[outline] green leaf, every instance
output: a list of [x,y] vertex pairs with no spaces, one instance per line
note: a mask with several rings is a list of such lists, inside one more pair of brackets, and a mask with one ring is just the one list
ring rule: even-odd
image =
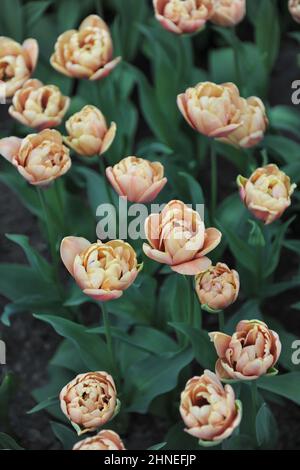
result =
[[10,240],[20,246],[23,250],[26,256],[29,263],[34,269],[37,273],[40,276],[49,282],[53,282],[53,272],[52,268],[49,264],[30,244],[28,236],[13,234],[6,234],[6,238]]
[[1,24],[2,28],[1,29],[5,31],[5,35],[14,39],[19,42],[22,42],[24,38],[23,35],[23,12],[20,0],[1,0]]
[[61,34],[67,30],[76,29],[78,28],[81,14],[81,7],[82,3],[80,2],[76,4],[75,8],[73,0],[59,0],[57,10],[57,16],[59,31]]
[[54,396],[50,397],[36,405],[32,409],[27,412],[27,414],[33,414],[48,408],[50,408],[53,406],[58,404],[59,400],[58,394]]
[[197,439],[193,437],[184,431],[185,426],[182,420],[170,428],[165,438],[167,443],[164,450],[180,450],[189,451],[194,450],[198,451],[203,450],[199,447]]
[[300,144],[286,137],[277,135],[267,135],[264,140],[264,145],[269,151],[271,155],[278,156],[286,163],[294,163],[300,159]]
[[51,421],[50,424],[53,432],[57,438],[62,444],[64,449],[67,450],[72,450],[73,447],[78,440],[78,436],[77,436],[75,431],[68,427],[60,423]]
[[[299,341],[299,337],[292,333],[288,331],[283,327],[281,323],[272,317],[266,316],[264,314],[264,321],[267,323],[268,327],[275,331],[279,336],[282,346],[281,354],[280,354],[278,362],[286,369],[290,371],[300,371],[300,364],[296,364],[292,362],[293,354],[293,344],[297,344],[295,342]],[[300,348],[300,342],[299,345]]]
[[128,371],[126,377],[127,386],[133,387],[130,394],[131,404],[127,410],[131,412],[146,413],[153,399],[171,390],[176,386],[179,374],[182,369],[192,361],[193,355],[191,349],[186,349],[175,354],[154,356],[148,357],[131,366]]
[[280,256],[284,237],[291,223],[294,221],[295,217],[293,217],[283,224],[280,227],[277,231],[274,241],[273,241],[271,250],[266,263],[267,268],[264,271],[264,277],[266,278],[270,276],[274,272],[277,267],[280,260]]
[[232,335],[239,321],[244,320],[250,320],[254,319],[263,320],[262,313],[261,313],[258,301],[255,299],[248,299],[242,306],[234,315],[230,317],[225,326],[225,332]]
[[271,70],[278,56],[280,44],[280,32],[279,13],[276,5],[273,0],[265,0],[260,3],[259,10],[257,14],[255,32],[257,45],[263,57],[264,62],[268,70]]
[[71,341],[78,351],[82,359],[90,371],[102,370],[112,371],[112,366],[109,361],[108,356],[107,347],[100,337],[87,333],[85,327],[81,325],[78,325],[70,321],[63,318],[47,315],[33,315],[38,319],[50,324],[58,334]]
[[179,176],[184,180],[190,194],[190,196],[189,200],[191,200],[194,207],[195,206],[200,204],[204,204],[205,201],[203,192],[201,187],[198,181],[195,180],[192,176],[187,173],[183,172],[179,172]]
[[300,396],[299,392],[300,388],[300,372],[291,372],[270,377],[264,377],[260,378],[257,382],[258,386],[264,390],[280,395],[294,402],[299,405],[300,403]]
[[52,2],[51,0],[47,1],[41,1],[37,0],[39,1],[30,1],[23,6],[25,21],[26,36],[30,35],[31,33],[31,29],[39,20],[45,12]]
[[270,409],[266,403],[263,403],[258,412],[256,419],[256,434],[258,443],[261,449],[270,449],[275,448],[278,437],[278,433],[277,424],[275,419]]
[[253,450],[254,448],[254,443],[252,439],[249,436],[241,434],[241,435],[234,436],[227,439],[223,442],[222,447],[223,450]]
[[298,111],[290,106],[284,106],[280,105],[269,109],[268,116],[270,120],[270,126],[278,130],[281,130],[289,132],[293,132],[296,136],[299,134],[300,122],[300,116]]
[[8,419],[9,405],[14,396],[16,391],[16,387],[17,383],[15,377],[12,373],[7,373],[3,378],[2,382],[0,386],[0,423],[6,423]]
[[195,357],[198,363],[204,368],[210,369],[214,369],[217,358],[216,352],[212,342],[211,342],[207,331],[194,328],[184,323],[169,323],[174,329],[181,332],[188,338],[192,345]]
[[160,443],[159,443],[148,448],[148,450],[160,450],[164,448],[165,447],[167,443],[166,442],[162,442]]
[[7,434],[0,432],[0,449],[5,450],[24,450],[12,437]]

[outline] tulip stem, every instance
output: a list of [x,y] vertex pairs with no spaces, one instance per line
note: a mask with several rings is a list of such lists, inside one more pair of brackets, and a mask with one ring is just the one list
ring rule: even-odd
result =
[[256,423],[257,405],[257,382],[256,380],[252,380],[251,383],[251,389],[252,405],[252,409],[253,427],[253,434],[256,441]]
[[225,327],[224,312],[223,310],[218,313],[219,326],[219,330],[222,332],[224,332]]
[[106,175],[106,171],[104,162],[104,158],[105,157],[101,156],[99,158],[99,163],[100,173],[102,174],[104,181],[105,187],[109,201],[112,206],[114,206],[114,203],[111,192],[111,189],[108,183]]
[[211,159],[211,217],[213,222],[214,220],[216,211],[217,203],[217,185],[218,181],[217,170],[217,157],[215,148],[213,142],[211,142],[211,155],[210,153]]
[[[38,187],[37,186],[37,190],[40,202],[41,207],[45,220],[46,229],[47,233],[47,236],[49,244],[51,256],[54,267],[56,277],[58,278],[58,261],[56,249],[55,242],[53,238],[52,233],[50,222],[50,218],[49,216],[48,209],[45,197],[44,190]],[[58,279],[58,284],[60,285],[59,281]]]
[[108,351],[110,358],[111,366],[115,374],[116,372],[117,374],[117,365],[114,351],[112,338],[110,321],[109,320],[109,315],[104,301],[101,303],[101,307],[103,318],[103,323],[105,332],[106,340]]

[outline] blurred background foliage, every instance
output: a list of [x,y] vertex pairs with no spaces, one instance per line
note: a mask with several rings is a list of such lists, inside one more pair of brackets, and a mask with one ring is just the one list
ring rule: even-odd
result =
[[[287,316],[298,315],[300,307],[288,293],[300,286],[299,257],[299,191],[295,192],[292,205],[281,220],[265,228],[254,220],[239,199],[235,182],[238,173],[248,176],[254,168],[268,162],[277,163],[296,183],[300,183],[300,111],[281,95],[292,96],[291,82],[287,80],[270,93],[277,74],[285,75],[280,54],[300,42],[299,26],[291,20],[285,2],[273,0],[247,0],[247,19],[235,29],[225,29],[208,25],[204,31],[194,36],[179,37],[164,30],[154,18],[151,3],[145,0],[1,0],[0,34],[21,42],[28,37],[36,38],[40,46],[40,59],[34,76],[46,83],[59,85],[63,93],[73,98],[67,117],[88,104],[99,106],[109,122],[116,121],[118,128],[117,137],[104,158],[106,165],[112,165],[129,154],[163,162],[169,183],[156,201],[162,203],[177,197],[186,203],[205,204],[206,225],[215,224],[223,233],[222,245],[213,253],[214,261],[225,261],[242,275],[240,299],[226,316],[226,330],[231,333],[240,319],[262,318],[279,333],[284,348],[280,359],[281,375],[259,381],[262,407],[256,419],[266,422],[259,442],[253,442],[247,435],[247,408],[240,433],[224,444],[225,449],[251,447],[266,448],[274,446],[274,422],[270,409],[262,405],[264,396],[277,403],[287,398],[299,404],[300,368],[291,362],[291,344],[298,336]],[[189,288],[186,279],[145,258],[145,267],[135,284],[119,299],[109,303],[120,369],[122,411],[110,426],[122,433],[127,433],[131,413],[152,414],[166,420],[169,431],[165,437],[165,449],[195,449],[195,440],[183,434],[178,412],[179,392],[187,379],[202,368],[214,369],[215,353],[206,332],[216,326],[214,318],[202,313],[196,297],[187,307],[186,294]],[[52,430],[65,448],[71,448],[76,438],[58,408],[58,392],[75,374],[88,370],[109,370],[101,320],[88,323],[84,315],[93,305],[70,280],[61,288],[50,263],[24,235],[8,234],[9,241],[23,248],[29,265],[0,263],[0,293],[9,300],[0,317],[7,328],[16,314],[31,312],[41,321],[50,324],[63,339],[48,366],[49,385],[32,392],[38,404],[31,412],[46,409],[50,416]],[[218,143],[216,147],[218,159],[218,205],[216,214],[210,214],[210,176],[209,141],[188,128],[177,109],[176,96],[188,87],[205,80],[220,82],[232,81],[238,85],[243,96],[258,95],[267,106],[270,126],[264,141],[255,150],[240,150]],[[63,236],[73,234],[95,240],[96,209],[99,204],[110,201],[107,186],[94,158],[89,160],[73,155],[72,170],[46,193],[58,246]],[[110,24],[116,54],[124,59],[108,78],[95,83],[70,79],[59,74],[50,66],[49,59],[59,34],[78,25],[89,13],[98,13]],[[3,158],[0,163],[0,181],[17,193],[21,203],[39,219],[41,234],[45,236],[45,222],[36,193]],[[1,136],[15,135],[24,136],[32,131],[9,119],[1,106]],[[10,376],[5,376],[0,389],[0,407],[6,408]],[[0,446],[18,446],[10,436],[0,433]],[[130,240],[142,260],[142,240]],[[235,390],[242,397],[249,393],[245,384]],[[290,65],[297,73],[297,54]],[[62,124],[60,131],[66,133]]]

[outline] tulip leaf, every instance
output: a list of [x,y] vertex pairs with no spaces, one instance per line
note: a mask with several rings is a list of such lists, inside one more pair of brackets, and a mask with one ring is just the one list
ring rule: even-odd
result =
[[257,46],[261,52],[266,67],[270,72],[278,56],[280,43],[280,27],[278,10],[276,4],[273,0],[265,0],[260,2],[259,9],[257,13],[255,33]]
[[153,399],[173,389],[176,385],[180,371],[192,361],[193,355],[191,349],[186,349],[174,354],[167,354],[147,357],[132,365],[128,370],[125,379],[128,386],[132,387],[132,391],[130,395],[130,404],[128,408],[130,412],[146,413]]
[[38,319],[50,324],[58,334],[71,341],[78,351],[82,359],[90,371],[101,370],[101,369],[111,371],[113,366],[109,363],[107,347],[100,337],[87,333],[84,326],[75,324],[75,323],[60,317],[58,317],[47,315],[33,315]]
[[36,413],[45,409],[51,408],[53,406],[58,404],[59,400],[58,394],[54,396],[50,397],[39,403],[26,413],[28,414],[32,414]]
[[195,451],[199,451],[204,450],[200,447],[199,447],[197,439],[184,431],[185,426],[182,420],[181,422],[177,423],[169,429],[165,439],[167,443],[163,450],[174,450]]
[[252,438],[244,434],[240,434],[240,435],[230,437],[230,438],[223,441],[222,448],[224,450],[253,450],[255,445]]
[[62,444],[64,449],[67,450],[71,450],[75,444],[78,440],[78,437],[76,433],[70,428],[60,423],[51,421],[50,424],[53,432],[57,438]]
[[184,323],[175,323],[171,322],[173,323],[169,323],[174,329],[181,332],[188,338],[192,345],[195,357],[199,364],[204,368],[210,369],[214,369],[217,358],[216,352],[212,342],[211,342],[207,331],[194,328]]
[[[268,327],[275,331],[279,336],[282,345],[282,349],[278,361],[286,370],[291,371],[300,371],[300,362],[293,362],[293,353],[295,350],[292,345],[297,345],[298,349],[300,349],[300,341],[298,336],[288,331],[275,319],[264,315],[264,321],[267,323]],[[297,353],[294,354],[297,355]]]
[[1,0],[1,33],[21,43],[25,39],[23,36],[23,11],[20,0]]
[[184,172],[180,172],[179,175],[185,182],[186,186],[188,189],[190,196],[188,200],[191,200],[195,210],[197,205],[204,204],[205,202],[204,195],[201,187],[199,182],[194,179],[193,176],[189,175],[189,174]]
[[276,376],[266,377],[262,377],[257,381],[257,385],[264,390],[280,395],[300,405],[300,397],[299,393],[300,385],[300,372],[290,372],[285,374],[280,374]]
[[4,376],[0,385],[0,423],[4,424],[8,421],[9,404],[13,397],[16,391],[17,385],[16,377],[12,373],[8,373],[4,375]]
[[148,448],[148,450],[161,450],[165,448],[163,447],[165,447],[167,443],[166,442],[163,442],[159,443]]
[[50,0],[43,1],[37,0],[39,1],[30,1],[24,5],[23,9],[25,18],[25,25],[26,33],[27,37],[31,33],[31,29],[39,20],[51,4],[53,2]]
[[269,251],[269,255],[266,264],[267,268],[264,271],[264,277],[266,278],[272,274],[275,270],[279,263],[283,240],[287,230],[291,224],[295,219],[296,215],[286,222],[279,227],[278,229],[270,250]]
[[0,432],[0,449],[5,450],[14,450],[18,451],[23,450],[25,449],[19,445],[12,437],[7,434]]
[[299,112],[295,109],[290,106],[284,106],[280,105],[271,108],[268,114],[270,120],[270,124],[274,129],[281,130],[289,132],[293,132],[297,136],[299,133],[300,123],[300,119]]
[[266,403],[263,403],[260,408],[257,414],[256,419],[256,434],[258,443],[261,449],[269,449],[273,448],[276,444],[278,437],[278,433],[277,424],[275,419],[269,407]]

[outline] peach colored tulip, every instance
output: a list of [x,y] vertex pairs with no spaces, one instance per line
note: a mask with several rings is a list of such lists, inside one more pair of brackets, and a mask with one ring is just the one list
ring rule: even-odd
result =
[[209,334],[211,339],[214,343],[219,358],[216,364],[216,372],[220,379],[253,380],[268,373],[269,369],[275,365],[280,355],[281,349],[281,344],[277,333],[269,329],[265,323],[257,320],[242,320],[237,324],[236,331],[232,336],[219,332],[213,332]]
[[144,159],[133,156],[125,158],[113,167],[108,167],[106,170],[106,175],[116,192],[121,196],[126,196],[130,202],[143,203],[152,202],[163,188],[167,182],[167,178],[164,177],[164,168],[162,164],[158,162],[151,162]]
[[210,17],[212,13],[214,0],[153,0],[155,14],[156,18],[166,30],[178,34],[189,33],[193,33],[203,28]]
[[242,413],[241,403],[236,400],[233,388],[227,384],[224,388],[215,374],[208,370],[205,370],[203,375],[194,377],[188,381],[184,390],[181,394],[180,412],[183,420],[187,427],[184,431],[200,440],[199,444],[212,443],[217,444],[229,437],[232,433],[240,424]]
[[288,7],[289,5],[289,10],[293,18],[296,22],[300,23],[300,0],[289,0]]
[[141,267],[137,262],[136,254],[132,247],[127,243],[121,240],[115,240],[104,243],[100,241],[92,244],[84,238],[70,236],[63,239],[61,246],[61,257],[64,264],[79,286],[87,296],[102,302],[119,298],[123,293],[135,280]]
[[99,80],[105,77],[114,69],[121,59],[120,57],[113,59],[113,48],[112,41],[109,29],[105,22],[98,15],[89,15],[81,24],[78,30],[69,30],[59,36],[55,46],[55,51],[50,60],[52,66],[59,72],[70,77],[87,79],[92,80]]
[[209,137],[225,137],[242,125],[238,121],[240,113],[239,108],[240,95],[237,88],[233,83],[228,83],[220,85],[210,82],[203,82],[192,88],[188,88],[184,94],[178,95],[177,102],[179,108],[184,117],[191,127],[201,133]]
[[195,288],[201,305],[206,306],[212,310],[221,310],[226,308],[236,301],[239,293],[239,287],[240,285],[238,273],[234,270],[230,270],[226,264],[218,262],[216,266],[212,266],[206,271],[197,275],[195,279]]
[[111,420],[117,411],[117,394],[115,384],[113,379],[107,372],[97,371],[80,374],[63,388],[60,393],[60,405],[63,412],[75,427],[79,435],[89,432],[94,431],[101,426]]
[[215,25],[226,27],[232,27],[236,25],[241,22],[244,18],[246,14],[246,0],[215,0],[215,4],[211,20]]
[[291,204],[291,197],[297,184],[291,184],[289,177],[274,164],[270,164],[264,167],[256,169],[248,179],[241,176],[237,177],[237,182],[240,189],[240,195],[242,200],[246,206],[253,214],[257,219],[262,220],[265,224],[269,224],[278,219]]
[[187,206],[181,201],[173,200],[167,204],[160,214],[152,214],[148,216],[145,222],[145,233],[150,245],[145,243],[143,246],[144,253],[150,258],[160,263],[168,264],[172,270],[178,273],[188,275],[194,275],[209,268],[211,262],[205,255],[214,249],[221,241],[221,234],[216,228],[209,228],[205,229],[204,223],[198,213]]
[[17,90],[21,88],[25,81],[29,79],[33,72],[36,66],[38,58],[38,42],[34,39],[26,39],[22,45],[11,39],[6,37],[0,36],[0,81],[5,83],[6,98],[12,97]]
[[261,142],[264,137],[264,133],[265,133],[269,122],[267,117],[265,107],[262,101],[256,97],[251,97],[247,99],[240,98],[240,113],[236,114],[237,122],[240,126],[234,131],[227,136],[220,139],[223,142],[237,147],[248,148],[252,147]]
[[54,130],[46,129],[37,134],[32,134],[23,139],[15,137],[4,138],[0,140],[0,154],[16,167],[19,172],[30,184],[38,186],[45,186],[64,174],[71,168],[71,160],[69,154],[69,150],[63,144],[62,137],[58,131]]
[[79,154],[83,156],[91,156],[100,155],[107,151],[115,138],[116,130],[116,125],[113,121],[108,129],[106,121],[101,111],[93,105],[87,105],[80,111],[75,114],[66,122],[66,126],[69,136],[64,138],[65,143]]
[[36,128],[40,130],[53,127],[60,125],[64,116],[67,111],[70,104],[70,98],[63,96],[57,86],[53,85],[43,85],[43,83],[35,79],[30,79],[24,83],[23,87],[15,93],[9,111],[11,116],[23,124],[29,127]]
[[120,451],[125,450],[124,445],[118,434],[111,430],[102,430],[96,435],[92,437],[87,438],[79,442],[74,445],[73,450],[88,451],[95,451],[99,450],[110,451]]

